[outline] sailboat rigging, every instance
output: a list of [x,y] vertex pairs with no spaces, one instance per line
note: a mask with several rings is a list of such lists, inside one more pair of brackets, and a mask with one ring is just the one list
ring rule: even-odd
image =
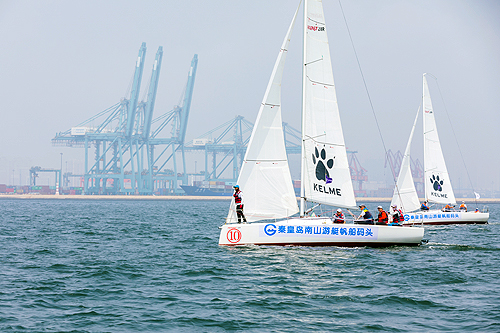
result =
[[[298,12],[298,8],[286,35],[277,59],[257,117],[238,180],[238,184],[245,193],[245,215],[250,223],[237,223],[234,203],[232,203],[225,224],[221,226],[219,245],[240,245],[253,244],[257,245],[362,246],[420,245],[424,232],[423,228],[413,227],[343,224],[336,224],[332,218],[307,216],[305,212],[305,201],[347,208],[356,208],[356,203],[349,168],[337,101],[324,14],[321,0],[304,0],[302,106],[301,204],[299,210],[293,189],[284,143],[281,121],[281,80],[289,41]],[[301,217],[291,217],[299,211]]]
[[[451,182],[447,169],[439,138],[435,118],[435,113],[433,108],[426,76],[424,73],[423,78],[423,94],[422,101],[424,152],[424,176],[425,200],[434,204],[449,205],[456,205],[456,201]],[[417,213],[411,213],[420,207],[410,168],[410,148],[416,123],[420,110],[419,108],[411,133],[407,146],[396,185],[391,205],[397,205],[402,208],[405,213],[405,224],[412,224],[417,223],[441,225],[442,224],[466,224],[477,223],[475,224],[488,223],[489,213],[481,212],[447,211],[435,210],[424,211]]]

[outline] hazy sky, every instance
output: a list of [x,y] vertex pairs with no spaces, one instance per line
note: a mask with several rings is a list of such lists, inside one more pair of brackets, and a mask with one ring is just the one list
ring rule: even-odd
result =
[[[195,53],[200,56],[187,134],[188,141],[239,114],[254,121],[281,43],[298,3],[294,0],[254,1],[5,1],[0,1],[0,78],[1,118],[0,183],[19,183],[19,172],[25,184],[30,166],[59,168],[61,151],[65,162],[83,161],[84,149],[51,147],[51,140],[57,132],[64,131],[120,101],[128,91],[141,42],[148,43],[141,96],[146,88],[157,47],[163,46],[164,54],[154,117],[167,112],[178,102],[184,88],[191,59]],[[500,189],[500,158],[498,153],[500,116],[500,1],[421,0],[417,1],[387,0],[343,0],[342,4],[386,146],[394,151],[404,150],[422,94],[422,74],[427,71],[437,77],[443,100],[433,79],[429,80],[439,133],[449,171],[455,186],[459,178],[462,186],[467,185],[467,177],[453,133],[453,128],[475,188]],[[383,168],[384,151],[341,12],[338,0],[323,0],[338,98],[346,143],[349,149],[358,151],[358,158],[369,173],[370,180],[382,180],[389,171]],[[301,69],[301,16],[294,31],[285,70],[283,86],[283,119],[300,129]],[[413,156],[422,160],[421,118],[412,147]]]

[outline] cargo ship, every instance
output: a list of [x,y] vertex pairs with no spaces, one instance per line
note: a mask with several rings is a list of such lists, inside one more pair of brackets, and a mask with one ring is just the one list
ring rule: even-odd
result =
[[215,181],[193,181],[193,185],[179,185],[185,191],[186,195],[193,196],[230,196],[234,193],[233,187],[236,183],[235,182]]
[[[185,191],[186,195],[193,196],[231,196],[234,192],[233,186],[237,183],[233,182],[214,181],[194,181],[192,185],[179,185]],[[293,181],[294,189],[297,196],[300,196],[300,181]],[[244,189],[241,190],[244,192]]]

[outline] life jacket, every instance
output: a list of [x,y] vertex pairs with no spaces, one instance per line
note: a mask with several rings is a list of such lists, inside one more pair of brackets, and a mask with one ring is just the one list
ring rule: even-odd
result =
[[398,208],[399,220],[400,222],[404,222],[404,217],[402,211],[399,209]]
[[401,217],[398,209],[392,209],[392,213],[391,214],[393,219],[392,221],[393,223],[397,223],[399,222]]
[[459,208],[461,209],[459,210],[467,210],[467,208],[465,204],[461,204]]
[[235,200],[235,204],[237,205],[241,204],[242,201],[241,196],[241,191],[240,191],[233,193],[233,196]]
[[379,223],[383,223],[387,224],[388,222],[388,218],[387,214],[383,209],[380,213],[379,211],[378,217],[378,221]]
[[341,215],[335,214],[334,217],[334,222],[338,222],[343,223],[345,222],[345,218],[343,213],[339,214]]
[[370,213],[366,208],[362,211],[366,213],[363,216],[365,220],[373,220],[373,217],[371,213]]

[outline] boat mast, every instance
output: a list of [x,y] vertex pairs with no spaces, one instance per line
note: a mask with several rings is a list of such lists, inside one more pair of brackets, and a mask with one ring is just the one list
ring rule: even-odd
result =
[[308,0],[304,0],[303,36],[303,52],[302,75],[302,109],[301,130],[302,136],[301,159],[301,172],[300,211],[300,217],[304,217],[305,205],[305,186],[304,182],[305,176],[305,139],[304,135],[305,131],[305,121],[304,117],[305,113],[305,95],[306,73],[306,44],[307,22],[307,12]]
[[427,150],[425,140],[425,133],[426,129],[425,124],[425,75],[428,73],[424,73],[423,76],[422,87],[423,91],[422,96],[422,112],[423,116],[422,117],[423,121],[422,125],[423,133],[424,148],[423,146],[424,154],[424,200],[429,203],[429,199],[427,195],[428,191],[427,190],[428,185],[426,181],[425,180],[426,175],[425,168],[426,168],[425,161],[427,155],[426,150]]

